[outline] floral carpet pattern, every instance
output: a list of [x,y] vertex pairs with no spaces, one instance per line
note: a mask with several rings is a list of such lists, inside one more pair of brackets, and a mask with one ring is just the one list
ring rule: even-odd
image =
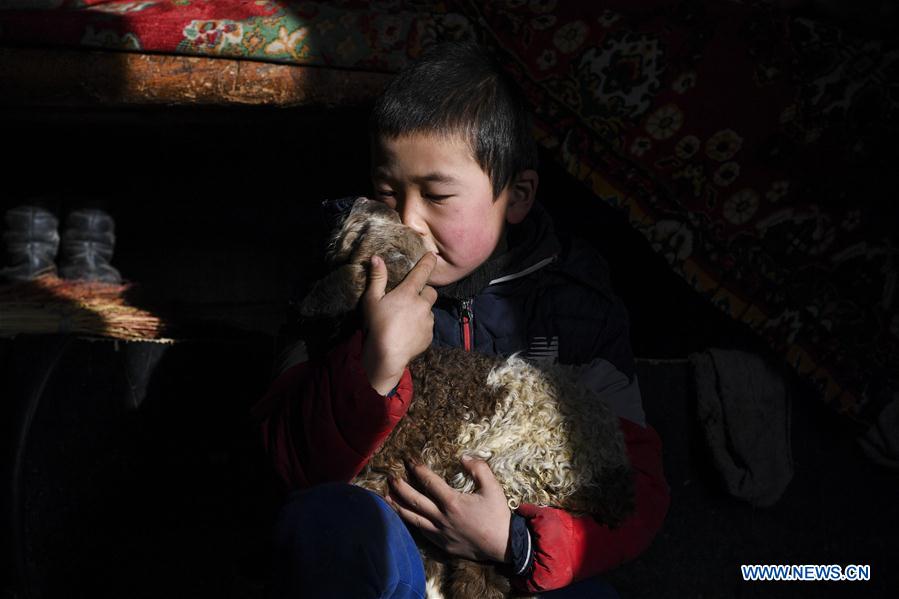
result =
[[765,5],[685,2],[630,9],[627,3],[590,12],[569,4],[510,2],[470,8],[469,14],[487,30],[486,41],[504,53],[511,71],[526,90],[537,113],[540,140],[568,170],[605,201],[628,211],[631,222],[682,277],[718,308],[755,330],[800,373],[811,379],[835,409],[865,421],[899,391],[899,316],[896,299],[898,209],[890,200],[899,185],[889,160],[899,127],[899,43],[854,39],[835,28],[805,19],[792,18]]
[[0,45],[35,44],[201,55],[395,72],[437,39],[475,38],[494,50],[504,67],[520,83],[535,111],[538,140],[568,171],[604,201],[628,213],[630,222],[695,290],[733,318],[747,324],[819,390],[827,404],[861,422],[870,422],[899,392],[899,312],[896,301],[899,210],[894,199],[899,188],[893,150],[899,135],[899,41],[862,38],[829,24],[784,13],[768,3],[693,1],[566,3],[552,0],[454,1],[309,2],[178,0],[151,1],[55,0],[27,3],[38,10],[15,10],[23,2],[0,0]]

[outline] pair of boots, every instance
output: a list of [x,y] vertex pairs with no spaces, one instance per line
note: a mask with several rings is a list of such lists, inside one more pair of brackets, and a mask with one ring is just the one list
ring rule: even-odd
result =
[[[64,279],[91,281],[120,284],[122,280],[119,271],[110,265],[115,242],[113,218],[103,210],[82,208],[70,211],[61,240],[58,231],[58,220],[52,212],[40,206],[22,205],[5,211],[6,230],[3,234],[7,256],[7,266],[0,270],[0,279],[6,282],[25,281],[47,274],[52,274]],[[61,248],[60,264],[58,269],[54,259]]]

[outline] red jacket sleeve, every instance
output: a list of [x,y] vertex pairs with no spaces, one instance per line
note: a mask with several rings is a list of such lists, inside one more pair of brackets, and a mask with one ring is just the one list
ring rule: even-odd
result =
[[273,463],[275,470],[289,489],[305,488],[319,483],[337,481],[348,482],[359,473],[407,411],[412,397],[412,382],[408,367],[404,372],[395,393],[385,398],[372,388],[361,365],[362,331],[357,331],[350,339],[334,348],[323,358],[299,363],[282,372],[250,412],[260,429],[262,445]]
[[661,441],[654,429],[649,426],[645,428],[626,419],[619,418],[635,479],[635,511],[620,526],[613,528],[599,524],[590,516],[576,517],[560,509],[524,504],[516,511],[528,519],[534,547],[533,564],[524,575],[511,578],[512,586],[527,592],[547,591],[564,587],[576,581],[591,577],[636,557],[648,547],[664,521],[670,502],[670,492],[663,473],[661,454]]

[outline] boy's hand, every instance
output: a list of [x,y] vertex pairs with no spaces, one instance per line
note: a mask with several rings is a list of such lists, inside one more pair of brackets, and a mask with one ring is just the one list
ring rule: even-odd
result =
[[425,465],[407,465],[407,469],[416,477],[424,495],[402,479],[391,479],[387,501],[405,521],[418,527],[426,537],[450,554],[473,560],[484,561],[509,562],[509,533],[511,514],[504,491],[485,461],[473,458],[462,462],[463,466],[471,475],[478,487],[476,493],[462,493],[449,486],[444,480]]
[[368,286],[362,298],[363,319],[366,332],[362,355],[363,367],[373,388],[385,396],[399,381],[405,368],[412,359],[427,349],[432,341],[434,320],[431,308],[437,298],[437,291],[426,283],[437,262],[436,255],[428,251],[398,285],[386,295],[387,273],[386,266],[380,258],[372,257]]

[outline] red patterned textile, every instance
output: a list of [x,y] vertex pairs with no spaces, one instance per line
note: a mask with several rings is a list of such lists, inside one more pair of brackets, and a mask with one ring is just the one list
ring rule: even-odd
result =
[[460,30],[470,31],[464,16],[447,12],[440,3],[377,3],[383,10],[370,10],[371,3],[348,0],[333,2],[298,2],[262,0],[156,0],[134,1],[110,0],[46,0],[42,2],[0,2],[0,8],[22,4],[43,6],[44,10],[0,10],[0,44],[16,44],[90,47],[119,50],[239,58],[296,64],[344,67],[393,72],[439,37],[456,36]]
[[597,7],[550,2],[467,3],[469,19],[480,24],[481,37],[504,55],[506,64],[526,90],[537,113],[540,140],[569,171],[605,201],[628,211],[631,222],[682,277],[718,308],[751,327],[815,385],[838,411],[868,421],[899,392],[899,312],[896,299],[897,206],[889,201],[899,183],[891,163],[899,122],[899,42],[857,39],[823,23],[791,17],[767,4],[657,1],[653,3],[606,2]]

